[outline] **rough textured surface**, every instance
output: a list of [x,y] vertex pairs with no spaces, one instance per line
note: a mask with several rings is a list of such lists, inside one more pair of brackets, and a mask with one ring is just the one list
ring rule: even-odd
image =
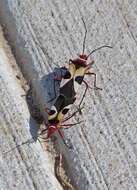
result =
[[[88,32],[86,43],[86,53],[100,46],[105,44],[113,46],[112,50],[106,49],[96,52],[90,59],[96,60],[92,70],[96,72],[97,76],[97,85],[104,89],[101,91],[89,90],[86,97],[83,115],[79,118],[86,121],[79,126],[64,130],[64,135],[68,142],[72,146],[72,150],[67,150],[61,142],[59,147],[66,159],[68,164],[67,169],[75,184],[79,190],[104,189],[115,189],[120,190],[137,189],[137,105],[136,100],[137,78],[137,30],[137,14],[136,12],[137,2],[115,0],[109,1],[90,1],[92,0],[78,1],[67,0],[62,1],[54,0],[50,1],[46,0],[35,0],[31,1],[27,0],[22,1],[12,0],[0,1],[0,12],[1,20],[7,29],[9,39],[15,50],[15,54],[18,62],[26,78],[33,86],[36,92],[36,97],[42,106],[41,109],[48,106],[46,103],[47,99],[47,85],[44,89],[44,81],[40,78],[53,71],[56,66],[67,66],[69,58],[76,58],[78,54],[82,52],[83,37],[85,32],[81,18],[82,15],[86,23]],[[89,76],[87,80],[92,87],[93,81]],[[83,85],[78,95],[82,96],[84,88]],[[78,121],[79,115],[73,120]]]
[[[57,189],[55,190],[62,189],[56,178],[55,178],[53,162],[48,155],[48,151],[44,153],[43,150],[38,142],[36,144],[31,137],[30,132],[33,127],[33,131],[37,129],[37,124],[31,119],[26,102],[23,96],[25,93],[21,87],[19,82],[16,76],[19,76],[15,68],[15,61],[11,54],[9,48],[5,42],[3,38],[1,28],[0,29],[0,116],[0,178],[0,190],[16,189],[20,190],[27,189]],[[29,143],[22,145],[21,144],[28,140],[34,143]],[[20,145],[22,146],[16,146]]]

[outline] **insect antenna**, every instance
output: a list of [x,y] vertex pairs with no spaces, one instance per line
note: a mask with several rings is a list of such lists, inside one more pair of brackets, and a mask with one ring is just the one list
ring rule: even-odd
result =
[[105,46],[101,46],[95,49],[88,54],[87,58],[87,60],[89,56],[98,50],[102,49],[103,48],[114,48],[112,46],[104,45]]
[[[5,154],[6,154],[12,151],[17,148],[18,148],[23,145],[28,144],[30,144],[34,142],[33,138],[30,138],[30,139],[18,145],[17,145],[9,150],[5,152],[2,153]],[[37,136],[36,135],[36,137],[37,137]]]
[[87,31],[86,25],[81,12],[79,6],[80,2],[79,4],[79,0],[78,3],[76,0],[75,2],[77,5],[78,10],[81,16],[81,18],[83,22],[85,30],[85,34],[83,44],[82,56],[84,54],[85,48],[85,43],[86,39]]
[[82,19],[84,26],[85,30],[85,34],[83,43],[83,47],[82,56],[84,54],[85,48],[85,43],[86,39],[87,31],[86,25],[84,20],[82,16],[81,20]]

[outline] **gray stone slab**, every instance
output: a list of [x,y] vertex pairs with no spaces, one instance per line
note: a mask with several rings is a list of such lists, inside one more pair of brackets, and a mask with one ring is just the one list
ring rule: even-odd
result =
[[[57,64],[60,66],[67,66],[69,58],[75,58],[82,52],[82,48],[85,29],[82,22],[81,17],[85,20],[88,32],[87,36],[85,53],[89,53],[92,50],[102,45],[112,45],[113,49],[103,49],[95,53],[91,56],[89,61],[94,59],[95,63],[91,71],[97,73],[97,85],[103,89],[102,91],[89,90],[85,99],[85,104],[82,116],[77,116],[69,122],[75,122],[81,119],[85,121],[81,125],[63,131],[65,138],[72,147],[72,149],[67,151],[62,142],[59,146],[68,163],[69,174],[73,179],[79,190],[104,189],[115,189],[120,190],[137,189],[137,137],[137,105],[136,100],[137,78],[136,29],[137,25],[136,18],[136,2],[124,1],[92,1],[88,0],[84,1],[60,1],[56,0],[52,1],[35,0],[31,1],[26,0],[22,1],[12,0],[1,1],[0,12],[1,20],[7,29],[9,38],[16,51],[16,58],[27,80],[32,84],[36,91],[36,96],[41,105],[42,110],[50,105],[47,105],[46,91],[41,80],[45,75],[53,71]],[[86,78],[90,86],[93,86],[93,80],[89,77]],[[79,92],[79,99],[84,91],[84,85]]]
[[[53,163],[52,159],[50,159],[48,151],[44,152],[39,142],[35,142],[32,138],[30,131],[35,129],[36,130],[38,126],[31,118],[28,109],[24,96],[25,93],[16,77],[18,73],[16,72],[15,67],[15,61],[6,43],[3,38],[1,28],[0,29],[0,190],[11,190],[16,189],[21,190],[26,189],[58,189],[62,189],[61,185],[60,185],[55,176]],[[27,145],[23,143],[28,141]]]

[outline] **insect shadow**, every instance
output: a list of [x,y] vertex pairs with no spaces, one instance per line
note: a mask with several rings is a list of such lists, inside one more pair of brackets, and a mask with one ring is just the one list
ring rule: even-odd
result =
[[55,80],[55,76],[61,75],[65,72],[63,70],[58,67],[56,67],[53,72],[49,73],[48,74],[43,76],[40,80],[40,85],[42,88],[43,94],[41,97],[44,99],[40,102],[39,103],[36,99],[36,93],[35,91],[31,86],[27,93],[26,98],[26,99],[31,116],[29,120],[29,130],[33,140],[36,142],[38,140],[39,134],[38,132],[41,124],[43,124],[46,120],[46,112],[45,114],[45,118],[43,115],[40,108],[41,106],[45,111],[45,107],[46,108],[50,109],[51,107],[54,103],[59,93],[59,91],[61,79]]
[[50,73],[42,77],[41,81],[41,85],[43,88],[45,95],[46,99],[45,101],[47,105],[44,105],[47,107],[48,105],[49,110],[53,104],[54,104],[55,100],[59,93],[60,83],[61,83],[61,79],[56,79],[55,81],[55,77],[61,75],[65,74],[65,72],[67,72],[62,69],[58,67],[56,67],[53,72]]
[[[38,139],[39,141],[38,137],[40,137],[39,132],[40,125],[46,121],[41,112],[40,107],[40,102],[38,102],[36,96],[37,98],[36,93],[33,87],[31,85],[30,88],[27,92],[26,95],[26,99],[28,107],[30,113],[29,124],[29,129],[31,136],[31,138],[21,143],[16,143],[16,146],[5,152],[3,153],[6,154],[14,150],[15,149],[20,147],[26,144],[37,142]],[[50,110],[51,107],[54,103],[54,99],[55,99],[58,94],[58,93],[60,86],[61,79],[55,81],[54,79],[56,75],[60,75],[63,72],[59,67],[54,69],[54,72],[52,72],[48,74],[43,76],[40,80],[40,85],[43,89],[44,91],[44,95],[45,105],[43,105],[44,110],[47,106]],[[48,101],[52,99],[53,99],[53,101]],[[47,134],[48,132],[48,127],[47,129]],[[43,103],[43,99],[41,102]],[[45,115],[46,117],[46,112]],[[45,125],[44,127],[46,127]]]

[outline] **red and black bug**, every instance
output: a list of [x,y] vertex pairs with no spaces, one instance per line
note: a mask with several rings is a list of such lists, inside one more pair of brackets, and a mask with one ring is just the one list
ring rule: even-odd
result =
[[95,53],[94,52],[103,48],[112,48],[111,46],[105,45],[91,51],[88,55],[84,54],[85,48],[86,35],[87,33],[86,25],[83,19],[82,19],[85,29],[85,34],[83,44],[83,50],[81,55],[79,55],[79,57],[75,59],[70,59],[69,62],[69,66],[68,68],[64,67],[62,67],[66,72],[64,75],[56,76],[55,79],[63,78],[62,79],[59,92],[59,93],[64,95],[67,98],[72,98],[76,97],[78,90],[81,86],[81,85],[83,82],[86,86],[86,88],[80,104],[81,104],[89,86],[87,82],[84,80],[84,76],[87,75],[93,75],[94,77],[94,87],[96,90],[100,89],[101,91],[101,88],[97,87],[96,84],[96,73],[92,72],[88,72],[88,71],[94,63],[94,61],[92,61],[89,63],[87,63],[87,61],[91,54]]
[[50,112],[47,108],[45,111],[48,115],[48,122],[46,123],[45,124],[47,128],[42,131],[43,134],[48,128],[48,133],[47,138],[49,138],[56,130],[62,139],[65,145],[67,146],[67,145],[64,139],[60,129],[64,128],[68,128],[81,123],[81,121],[76,123],[70,124],[72,123],[67,124],[63,124],[70,119],[75,116],[78,111],[75,112],[66,118],[64,118],[68,112],[72,104],[74,103],[75,99],[66,99],[64,96],[60,95],[59,95],[56,100],[54,105],[52,106]]
[[59,91],[59,94],[55,101],[54,107],[53,105],[51,109],[49,112],[46,108],[46,112],[48,115],[48,121],[45,126],[48,126],[49,133],[48,131],[48,137],[52,134],[53,134],[55,130],[57,130],[60,136],[63,137],[61,132],[59,128],[60,128],[64,126],[72,126],[76,124],[61,124],[73,117],[78,111],[76,112],[66,119],[64,119],[64,117],[68,112],[72,104],[75,102],[79,87],[81,86],[82,82],[86,85],[86,88],[82,98],[79,105],[79,109],[89,86],[87,82],[84,80],[84,76],[87,75],[94,75],[95,79],[94,80],[94,85],[95,89],[101,89],[96,86],[96,74],[92,72],[88,72],[88,71],[94,63],[94,61],[89,62],[91,63],[86,63],[90,55],[96,51],[102,48],[112,48],[111,46],[107,46],[107,45],[99,47],[100,48],[95,49],[87,55],[84,54],[85,47],[85,43],[87,31],[85,23],[83,19],[82,18],[84,25],[85,29],[85,33],[83,45],[83,50],[82,55],[79,56],[79,58],[69,60],[69,68],[64,67],[60,68],[66,71],[64,75],[60,75],[55,77],[55,80],[60,79],[62,79]]

